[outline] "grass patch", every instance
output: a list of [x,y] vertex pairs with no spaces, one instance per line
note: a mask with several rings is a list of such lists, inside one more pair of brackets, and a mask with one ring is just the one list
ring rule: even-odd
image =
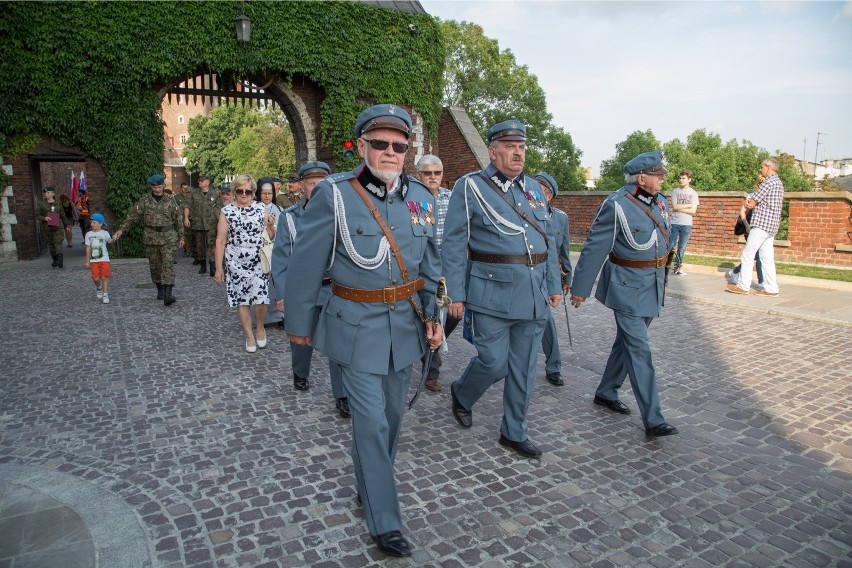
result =
[[[845,282],[852,282],[852,269],[841,269],[802,264],[784,263],[776,262],[776,272],[779,274]],[[723,269],[731,269],[739,263],[739,258],[734,259],[727,257],[703,256],[685,254],[684,264],[690,264],[715,267]],[[571,244],[570,247],[572,252],[579,252],[583,249],[581,244]]]

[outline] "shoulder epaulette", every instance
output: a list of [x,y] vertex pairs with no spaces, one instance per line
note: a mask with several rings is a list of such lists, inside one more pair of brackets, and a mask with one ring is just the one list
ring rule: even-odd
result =
[[340,172],[328,176],[321,181],[327,181],[331,183],[335,183],[341,181],[356,178],[354,172],[350,171]]

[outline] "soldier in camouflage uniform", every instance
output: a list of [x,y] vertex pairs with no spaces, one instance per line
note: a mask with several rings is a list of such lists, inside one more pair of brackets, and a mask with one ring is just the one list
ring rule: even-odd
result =
[[174,282],[174,267],[173,262],[176,249],[183,246],[183,229],[180,209],[172,196],[164,194],[164,177],[161,173],[149,177],[147,181],[152,192],[141,197],[133,207],[122,225],[113,235],[113,241],[118,241],[125,229],[132,227],[141,221],[144,227],[143,242],[145,255],[148,259],[152,281],[157,285],[158,292],[157,299],[163,301],[167,307],[176,301],[172,294]]
[[[218,191],[219,195],[218,205],[209,209],[205,222],[206,226],[211,227],[208,233],[208,239],[212,248],[208,248],[208,254],[207,258],[211,259],[215,258],[215,246],[217,235],[218,222],[220,213],[223,207],[231,202],[231,193],[230,184],[222,185],[222,189]],[[210,267],[209,274],[211,278],[215,277],[215,262],[210,260]]]
[[208,260],[211,272],[215,272],[214,261],[215,239],[212,233],[218,221],[218,214],[223,206],[221,195],[217,190],[210,188],[210,176],[199,176],[199,187],[192,190],[187,201],[184,205],[183,214],[184,227],[191,228],[195,242],[195,258],[200,262],[199,274],[207,273],[207,262]]
[[[43,191],[44,200],[40,202],[37,208],[37,218],[45,223],[45,235],[50,252],[53,260],[52,267],[64,268],[64,264],[62,243],[65,237],[66,228],[70,227],[69,221],[62,206],[55,198],[55,188],[52,186],[46,186]],[[55,215],[48,215],[51,213]]]

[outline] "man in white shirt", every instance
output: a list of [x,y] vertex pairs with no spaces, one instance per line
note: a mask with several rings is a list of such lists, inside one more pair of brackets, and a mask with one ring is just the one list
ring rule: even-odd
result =
[[684,252],[692,230],[693,218],[697,210],[699,199],[697,192],[690,186],[693,176],[691,170],[682,170],[679,175],[679,187],[672,192],[671,236],[670,241],[672,249],[676,251],[674,262],[674,275],[687,275],[682,269]]

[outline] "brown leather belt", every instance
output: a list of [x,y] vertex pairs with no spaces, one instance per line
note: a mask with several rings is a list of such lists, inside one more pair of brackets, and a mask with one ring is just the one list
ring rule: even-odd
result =
[[523,254],[519,255],[509,255],[485,253],[470,250],[469,255],[470,259],[479,262],[509,264],[523,264],[531,266],[543,263],[547,261],[547,253],[533,253],[530,255]]
[[380,289],[362,289],[346,287],[337,283],[332,283],[332,294],[351,301],[391,304],[408,299],[424,287],[424,281],[421,277],[405,284],[397,286],[391,286]]
[[609,258],[610,262],[622,266],[633,268],[661,268],[666,266],[669,255],[667,254],[652,260],[635,260],[622,258],[610,253]]

